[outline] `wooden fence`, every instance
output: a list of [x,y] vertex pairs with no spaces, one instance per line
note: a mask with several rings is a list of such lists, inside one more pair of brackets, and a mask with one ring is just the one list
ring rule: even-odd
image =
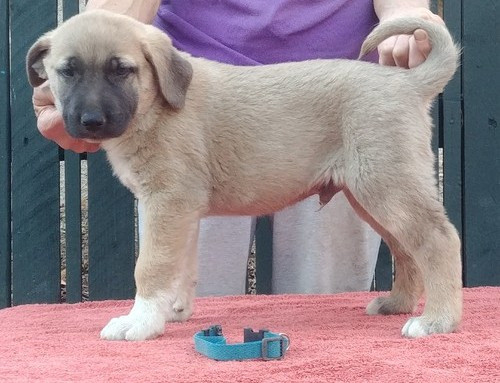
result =
[[[72,152],[62,151],[38,134],[31,104],[32,90],[27,83],[24,60],[28,48],[42,33],[55,27],[58,22],[58,0],[0,0],[0,307],[28,303],[61,301],[61,235],[65,245],[66,301],[75,302],[82,300],[82,229],[81,166],[83,157]],[[463,240],[464,285],[468,286],[487,285],[500,285],[500,130],[500,89],[499,78],[500,60],[499,31],[500,1],[479,2],[463,0],[444,0],[443,14],[448,26],[463,49],[461,67],[434,108],[436,131],[435,149],[442,148],[444,159],[444,203]],[[130,298],[134,294],[133,271],[135,255],[134,199],[111,175],[103,153],[86,156],[88,187],[88,272],[89,299]],[[269,219],[259,219],[257,230],[257,291],[263,294],[270,291],[272,248]],[[383,247],[377,267],[376,286],[379,291],[390,288],[392,281],[391,259]],[[79,0],[61,1],[64,19],[79,11]],[[60,190],[64,190],[64,217],[65,231],[61,231]],[[61,188],[60,181],[63,174],[65,187]]]

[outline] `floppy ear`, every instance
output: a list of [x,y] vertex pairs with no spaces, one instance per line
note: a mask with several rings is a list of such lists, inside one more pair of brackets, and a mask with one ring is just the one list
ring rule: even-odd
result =
[[152,66],[162,94],[164,98],[171,107],[175,109],[180,109],[184,106],[187,90],[192,78],[193,70],[191,64],[177,53],[168,37],[162,32],[154,27],[148,27],[145,42],[143,45],[143,49],[146,59]]
[[49,35],[45,34],[36,41],[29,50],[27,55],[26,62],[26,66],[29,83],[33,88],[40,85],[47,80],[47,74],[44,67],[43,60],[49,51],[51,44],[51,40]]

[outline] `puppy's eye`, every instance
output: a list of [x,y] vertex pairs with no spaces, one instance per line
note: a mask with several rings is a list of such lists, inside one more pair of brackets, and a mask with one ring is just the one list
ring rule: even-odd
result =
[[106,67],[106,71],[108,75],[117,80],[123,79],[127,78],[130,74],[135,73],[137,70],[133,63],[128,60],[117,57],[111,58]]
[[58,73],[65,77],[70,78],[74,76],[75,75],[75,71],[73,68],[69,67],[65,67],[58,70]]
[[115,68],[115,75],[123,77],[125,77],[134,72],[135,70],[135,68],[131,66],[122,64],[118,64]]

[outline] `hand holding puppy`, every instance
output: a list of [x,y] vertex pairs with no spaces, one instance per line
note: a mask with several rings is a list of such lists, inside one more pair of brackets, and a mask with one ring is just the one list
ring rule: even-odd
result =
[[90,152],[96,152],[100,148],[99,144],[89,143],[83,140],[71,137],[64,128],[64,123],[62,115],[56,108],[54,102],[54,97],[50,89],[48,81],[38,87],[34,88],[33,98],[32,98],[34,110],[37,117],[37,126],[41,134],[46,138],[55,142],[64,149],[68,149],[77,153]]
[[[396,66],[404,68],[413,68],[424,62],[431,50],[431,45],[427,34],[424,30],[420,29],[415,31],[413,35],[401,35],[393,36],[385,40],[378,46],[379,60],[379,64],[390,66]],[[380,18],[380,22],[383,23],[388,20],[401,17],[416,17],[435,22],[444,26],[444,22],[441,17],[433,13],[429,9],[423,8],[399,8],[395,10],[386,12]]]

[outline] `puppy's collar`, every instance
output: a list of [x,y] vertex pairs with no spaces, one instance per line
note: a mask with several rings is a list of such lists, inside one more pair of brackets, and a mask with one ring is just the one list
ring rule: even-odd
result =
[[289,337],[285,334],[281,333],[275,333],[268,330],[260,330],[256,332],[249,328],[244,328],[244,342],[235,344],[227,344],[226,339],[222,334],[222,327],[219,325],[213,325],[207,329],[197,332],[194,336],[195,350],[204,355],[212,359],[221,361],[236,360],[258,359],[267,360],[278,360],[283,358],[290,345]]

